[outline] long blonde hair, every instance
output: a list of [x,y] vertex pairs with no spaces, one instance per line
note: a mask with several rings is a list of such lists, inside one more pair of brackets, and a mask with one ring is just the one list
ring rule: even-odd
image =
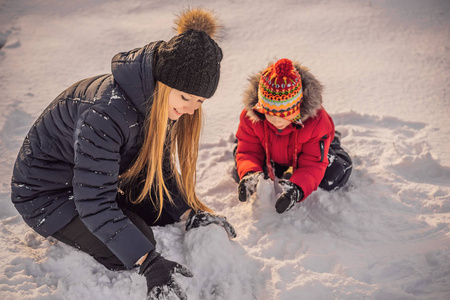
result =
[[[126,186],[131,184],[135,184],[140,174],[146,175],[142,191],[136,199],[128,199],[133,204],[141,203],[148,195],[156,210],[158,210],[158,219],[161,215],[165,196],[173,205],[173,201],[169,191],[164,181],[163,170],[163,159],[165,148],[165,143],[167,134],[168,120],[168,100],[172,88],[158,81],[155,87],[153,98],[153,103],[145,121],[144,128],[145,135],[143,144],[137,157],[133,165],[120,176],[121,182]],[[196,166],[199,142],[202,125],[202,110],[200,106],[192,115],[186,114],[182,115],[175,123],[170,132],[170,163],[172,171],[172,175],[176,180],[179,190],[186,200],[187,204],[196,211],[200,210],[212,212],[212,210],[202,203],[197,197],[195,192],[196,180]],[[178,160],[181,177],[176,166],[177,158]],[[152,199],[152,189],[158,199]]]

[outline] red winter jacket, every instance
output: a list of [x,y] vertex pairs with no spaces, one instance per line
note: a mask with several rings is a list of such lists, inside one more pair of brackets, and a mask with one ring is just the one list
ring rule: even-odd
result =
[[237,132],[238,146],[236,154],[237,167],[240,178],[249,172],[261,172],[264,164],[271,160],[281,165],[293,167],[293,173],[290,180],[301,188],[304,194],[304,199],[317,189],[323,177],[328,164],[327,156],[330,143],[334,137],[334,124],[331,118],[322,106],[322,86],[306,68],[302,67],[297,63],[293,63],[302,78],[304,98],[301,108],[302,121],[304,126],[300,128],[291,124],[280,132],[269,122],[265,120],[264,115],[254,112],[252,108],[258,100],[257,93],[259,78],[261,73],[255,75],[250,78],[250,86],[245,95],[244,102],[246,107],[240,115],[240,122]]

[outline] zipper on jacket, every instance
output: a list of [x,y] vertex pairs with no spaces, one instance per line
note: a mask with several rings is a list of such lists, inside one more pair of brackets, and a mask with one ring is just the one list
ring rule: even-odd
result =
[[123,190],[121,190],[118,186],[117,189],[118,193],[121,193],[119,194],[124,195],[125,194]]
[[324,158],[324,154],[325,152],[324,150],[325,146],[324,141],[325,143],[325,139],[327,139],[327,135],[325,135],[320,139],[319,143],[321,156],[320,161],[321,162],[323,162]]

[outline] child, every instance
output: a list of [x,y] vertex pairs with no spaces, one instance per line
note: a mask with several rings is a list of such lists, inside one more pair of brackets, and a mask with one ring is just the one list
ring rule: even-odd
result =
[[[224,217],[214,215],[211,210],[198,199],[195,193],[195,173],[202,113],[201,104],[215,93],[219,79],[222,50],[213,39],[218,24],[210,12],[198,8],[183,13],[177,21],[179,33],[169,41],[155,41],[141,48],[117,54],[112,60],[112,73],[81,80],[61,93],[45,110],[32,126],[21,148],[14,167],[12,181],[12,201],[26,223],[44,237],[51,236],[92,256],[107,268],[113,270],[129,269],[140,264],[139,273],[146,277],[149,298],[165,297],[174,293],[181,299],[187,298],[173,277],[174,272],[191,277],[191,273],[187,268],[165,258],[155,251],[155,241],[150,225],[163,225],[186,220],[186,230],[214,223],[222,225],[232,239],[236,234]],[[178,159],[181,175],[175,166]]]
[[[250,85],[244,97],[245,108],[240,115],[240,123],[236,135],[238,142],[235,157],[238,175],[240,179],[238,187],[239,200],[244,202],[255,192],[257,183],[262,179],[269,179],[281,178],[278,182],[283,191],[276,202],[275,206],[278,213],[282,213],[292,208],[294,204],[303,200],[319,187],[329,191],[338,189],[346,183],[351,173],[352,163],[350,157],[340,146],[339,138],[335,134],[335,129],[332,119],[322,106],[322,84],[304,67],[287,59],[281,59],[250,79]],[[292,175],[287,180],[285,172],[292,166]]]

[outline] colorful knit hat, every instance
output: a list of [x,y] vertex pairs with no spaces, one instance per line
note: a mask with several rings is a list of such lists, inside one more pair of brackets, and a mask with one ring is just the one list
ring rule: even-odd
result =
[[258,93],[258,102],[253,108],[254,110],[263,114],[267,114],[283,118],[297,124],[301,125],[300,105],[303,99],[302,83],[300,74],[297,71],[289,59],[281,59],[267,68],[262,74],[260,79]]

